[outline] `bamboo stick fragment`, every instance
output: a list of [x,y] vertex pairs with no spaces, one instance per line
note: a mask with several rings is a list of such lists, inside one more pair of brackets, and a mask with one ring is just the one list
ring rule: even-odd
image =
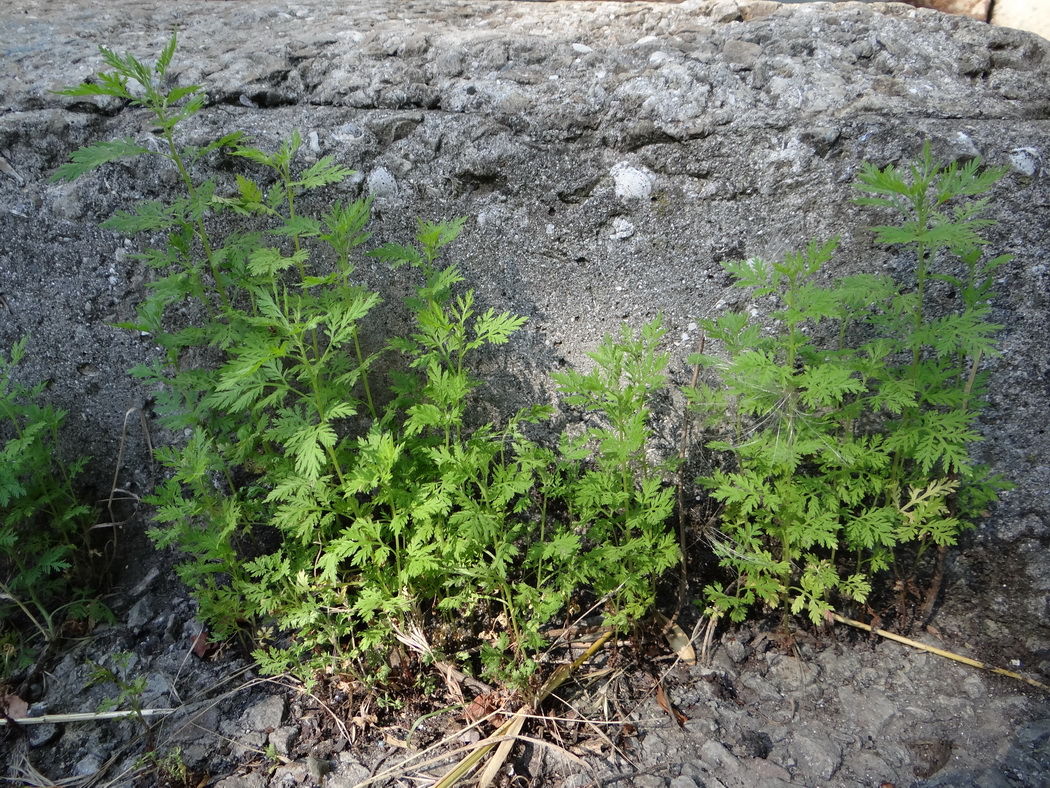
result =
[[868,625],[855,620],[846,618],[836,613],[832,613],[834,619],[839,622],[921,650],[926,651],[951,660],[1021,681],[1044,691],[1050,691],[1050,686],[1008,670],[987,665],[976,660],[925,644],[890,632],[882,629],[875,629]]
[[175,709],[145,709],[137,712],[129,710],[102,712],[89,712],[58,714],[48,714],[37,717],[19,718],[0,718],[0,727],[12,723],[17,725],[54,724],[83,722],[101,720],[123,719],[140,715],[144,717],[165,716],[175,712]]

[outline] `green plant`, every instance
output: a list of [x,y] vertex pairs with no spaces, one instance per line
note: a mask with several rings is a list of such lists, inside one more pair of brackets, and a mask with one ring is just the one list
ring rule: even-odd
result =
[[[667,387],[666,370],[670,355],[656,351],[664,332],[659,317],[644,326],[636,337],[626,325],[617,339],[607,336],[591,356],[596,366],[587,374],[571,371],[554,375],[566,402],[597,418],[597,423],[575,437],[563,436],[562,451],[570,481],[560,491],[569,504],[569,522],[582,533],[581,571],[596,594],[609,597],[609,622],[621,628],[643,617],[654,606],[657,580],[681,559],[676,535],[668,525],[674,508],[674,490],[664,479],[676,469],[676,459],[655,461],[650,457],[652,434],[650,402],[655,394]],[[588,468],[576,472],[593,457]]]
[[[120,232],[165,232],[166,245],[140,255],[158,274],[136,320],[122,325],[151,335],[164,351],[163,360],[134,374],[159,387],[165,424],[191,433],[185,444],[157,451],[170,476],[155,492],[157,545],[176,547],[187,556],[178,573],[193,590],[213,637],[269,632],[257,640],[255,655],[266,672],[292,672],[308,683],[321,670],[350,670],[373,682],[391,672],[387,656],[397,634],[424,627],[455,652],[480,651],[478,669],[525,685],[536,666],[530,656],[545,643],[541,628],[589,584],[611,600],[611,619],[620,626],[644,614],[653,603],[655,579],[677,556],[677,547],[660,529],[671,507],[670,493],[661,488],[664,466],[647,461],[647,398],[663,381],[666,359],[654,350],[662,332],[654,323],[636,340],[627,332],[598,351],[599,375],[566,378],[563,385],[574,403],[603,415],[611,426],[591,429],[562,456],[527,439],[528,426],[549,417],[550,407],[528,407],[502,423],[469,427],[468,410],[480,384],[470,371],[474,355],[507,342],[525,318],[478,307],[457,266],[443,259],[465,222],[420,223],[414,244],[385,243],[367,254],[414,277],[414,294],[404,302],[415,326],[407,335],[384,339],[370,317],[382,299],[355,280],[355,262],[368,238],[369,199],[337,202],[318,219],[302,214],[303,194],[342,182],[351,172],[326,157],[300,170],[298,133],[271,154],[232,134],[204,147],[180,146],[176,127],[204,106],[200,87],[162,89],[176,46],[174,36],[154,66],[102,49],[112,72],[63,94],[116,96],[151,112],[165,143],[158,153],[129,139],[95,144],[74,154],[55,177],[72,179],[114,159],[149,155],[167,162],[180,176],[186,195],[121,211],[103,225]],[[255,175],[237,174],[231,184],[197,172],[225,150]],[[221,213],[254,228],[217,237],[213,217]],[[577,475],[588,442],[598,448],[595,467]],[[423,641],[414,650],[425,663],[438,653]],[[486,639],[499,622],[506,631]]]
[[92,507],[80,502],[73,485],[88,459],[65,460],[59,433],[66,413],[41,402],[45,384],[28,387],[14,379],[14,369],[25,356],[28,338],[15,343],[8,358],[0,353],[0,428],[10,436],[0,450],[0,625],[3,639],[3,675],[29,665],[38,651],[34,644],[38,636],[46,646],[57,640],[65,620],[106,617],[108,612],[92,596],[88,561],[89,531],[96,513]]
[[[877,196],[859,198],[858,203],[896,210],[905,219],[900,226],[875,228],[881,242],[912,248],[917,262],[915,281],[897,284],[885,276],[859,275],[826,285],[818,278],[838,242],[815,243],[773,265],[757,258],[725,265],[739,286],[776,299],[779,305],[770,315],[776,327],[772,334],[739,313],[704,322],[706,332],[725,346],[729,360],[703,355],[696,361],[718,371],[722,386],[703,386],[688,392],[695,406],[709,414],[733,413],[736,428],[730,437],[709,442],[709,447],[729,455],[725,465],[699,480],[723,506],[720,537],[713,544],[722,564],[737,575],[730,587],[712,583],[706,591],[714,610],[738,620],[758,601],[796,613],[805,610],[815,623],[825,619],[836,596],[864,603],[879,572],[894,568],[899,588],[910,588],[930,545],[950,546],[1007,484],[971,462],[968,445],[980,437],[973,429],[986,379],[979,371],[979,359],[994,352],[995,325],[988,321],[993,273],[1007,258],[982,261],[980,229],[991,222],[978,218],[988,199],[966,199],[987,193],[1004,170],[980,170],[979,161],[942,168],[934,163],[928,145],[907,173],[865,166],[857,188]],[[958,294],[958,309],[932,317],[929,303],[931,282],[942,282]]]
[[[160,547],[174,545],[193,558],[179,566],[180,577],[196,592],[202,616],[220,638],[275,612],[280,595],[264,598],[261,574],[273,589],[304,593],[299,610],[311,605],[302,560],[325,529],[335,527],[335,512],[309,520],[330,489],[306,490],[340,477],[344,471],[336,430],[355,417],[362,402],[351,392],[363,389],[368,408],[375,414],[366,378],[370,362],[361,349],[358,325],[380,298],[351,283],[350,252],[367,238],[368,200],[336,205],[319,221],[298,216],[296,199],[304,192],[343,180],[350,171],[325,158],[293,176],[291,163],[302,142],[297,133],[273,155],[243,143],[241,134],[230,134],[205,147],[178,144],[176,127],[204,107],[204,92],[197,86],[162,89],[177,44],[174,35],[154,66],[102,48],[103,59],[114,71],[61,93],[73,96],[105,95],[120,98],[150,111],[166,144],[157,152],[130,139],[97,143],[79,151],[56,174],[57,179],[73,179],[111,160],[152,155],[167,161],[179,175],[186,193],[167,202],[149,201],[115,215],[103,225],[120,232],[166,232],[166,245],[144,252],[140,259],[160,273],[134,321],[121,326],[149,333],[166,352],[162,361],[133,373],[158,387],[158,403],[168,426],[193,430],[187,446],[162,448],[157,456],[173,475],[153,496],[161,526],[151,532]],[[199,178],[197,172],[209,158],[224,149],[253,163],[270,185],[237,175],[233,192],[223,193],[216,177]],[[211,215],[224,212],[273,223],[269,231],[234,232],[218,243],[209,227]],[[306,239],[326,242],[335,252],[335,269],[314,277],[307,273]],[[283,526],[299,549],[294,557],[266,552],[265,531]],[[187,308],[201,318],[188,324],[172,314]],[[323,622],[323,609],[305,616]],[[189,364],[195,358],[211,359],[213,363]]]
[[271,777],[275,774],[280,765],[287,760],[281,756],[275,745],[271,743],[267,743],[262,750],[262,756],[269,762],[268,771]]
[[154,752],[153,731],[144,713],[144,696],[147,686],[147,679],[144,674],[133,678],[129,675],[135,656],[129,652],[117,652],[109,656],[115,667],[111,667],[88,661],[89,675],[88,686],[104,683],[112,683],[118,689],[118,696],[102,700],[98,707],[98,712],[108,712],[125,708],[131,711],[135,719],[143,729],[146,737],[146,751]]
[[151,771],[152,784],[160,788],[191,788],[196,784],[191,779],[191,774],[183,758],[181,748],[174,747],[162,754],[156,750],[151,750],[136,761],[136,768]]

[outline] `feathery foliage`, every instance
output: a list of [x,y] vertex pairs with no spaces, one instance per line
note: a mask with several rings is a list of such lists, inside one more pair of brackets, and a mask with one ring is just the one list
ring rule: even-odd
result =
[[[988,320],[994,272],[1009,258],[982,258],[985,194],[1003,174],[1003,169],[981,169],[979,161],[940,168],[927,147],[907,172],[864,166],[856,187],[866,195],[856,202],[897,212],[901,224],[873,228],[881,242],[907,247],[916,260],[916,280],[898,283],[885,276],[859,275],[825,285],[818,276],[833,254],[837,242],[815,243],[775,264],[755,259],[725,265],[740,287],[777,298],[780,306],[770,315],[778,329],[770,335],[745,316],[735,314],[704,322],[706,332],[725,346],[729,361],[707,355],[695,360],[716,372],[722,386],[702,386],[688,393],[695,407],[712,416],[709,427],[724,433],[717,420],[725,412],[733,414],[735,429],[708,444],[727,458],[722,468],[699,480],[723,506],[721,533],[712,544],[722,563],[737,576],[729,587],[714,583],[706,589],[713,610],[740,620],[755,603],[806,613],[817,624],[830,613],[834,598],[866,602],[880,573],[893,569],[900,587],[908,586],[929,547],[951,545],[1007,484],[972,462],[968,445],[980,438],[973,426],[981,408],[985,377],[979,369],[981,358],[995,352],[994,334],[1000,328]],[[928,303],[930,281],[942,281],[960,295],[956,312],[932,316]]]
[[29,387],[15,380],[14,369],[25,356],[28,340],[24,338],[13,345],[9,357],[0,354],[0,430],[6,438],[0,448],[0,676],[28,666],[39,651],[40,640],[46,646],[58,638],[65,620],[109,618],[108,611],[91,596],[90,572],[87,564],[90,526],[95,522],[95,509],[79,501],[73,483],[88,461],[83,457],[68,461],[63,458],[60,432],[66,413],[41,402],[45,384]]
[[[661,320],[606,338],[591,355],[593,369],[555,375],[564,404],[586,421],[566,428],[557,447],[539,445],[528,436],[554,409],[533,405],[500,422],[472,426],[471,409],[483,384],[472,374],[477,356],[511,341],[526,319],[480,305],[447,252],[466,222],[420,222],[412,243],[387,243],[367,252],[370,199],[339,200],[318,218],[300,213],[305,193],[340,185],[352,172],[329,157],[304,164],[298,132],[269,152],[232,133],[204,147],[179,146],[178,125],[205,106],[200,87],[163,88],[176,46],[174,37],[154,65],[102,50],[111,71],[64,94],[113,97],[151,112],[164,142],[159,152],[131,140],[98,143],[76,153],[55,177],[73,179],[116,159],[147,154],[169,162],[183,183],[182,194],[117,212],[104,226],[121,232],[164,234],[166,243],[139,256],[158,275],[128,328],[152,335],[163,358],[133,373],[155,387],[166,426],[187,431],[186,443],[157,450],[168,477],[154,492],[156,544],[184,553],[178,572],[194,592],[213,637],[248,636],[265,672],[293,672],[308,682],[324,670],[349,671],[374,683],[391,673],[390,652],[411,641],[420,661],[460,659],[466,668],[527,688],[550,621],[593,604],[621,631],[636,625],[654,608],[660,581],[682,556],[670,523],[676,461],[654,459],[652,402],[668,386]],[[755,259],[725,264],[738,286],[778,301],[772,333],[740,313],[703,323],[728,354],[695,358],[720,380],[685,392],[711,432],[708,444],[724,461],[699,482],[724,510],[714,552],[736,579],[705,589],[710,608],[739,621],[757,603],[823,621],[839,599],[865,602],[884,572],[910,579],[931,548],[951,545],[1006,485],[969,459],[985,381],[979,361],[994,352],[996,326],[988,321],[994,272],[1007,258],[984,259],[981,212],[1000,171],[934,163],[928,147],[908,172],[867,167],[860,174],[861,203],[903,214],[899,225],[875,228],[882,242],[906,247],[918,262],[914,283],[865,274],[826,285],[822,277],[837,242],[814,243],[776,263]],[[403,301],[413,327],[401,336],[386,337],[374,315],[384,302],[355,273],[361,258],[403,270],[414,291]],[[957,310],[936,315],[928,302],[933,280],[958,292]],[[231,179],[199,174],[225,152],[241,165]],[[217,235],[219,214],[254,229]],[[405,634],[426,631],[429,643]]]
[[[409,333],[383,340],[370,317],[383,300],[356,279],[355,264],[368,240],[369,199],[337,202],[318,219],[299,213],[302,194],[343,182],[351,171],[326,157],[300,169],[298,132],[269,153],[233,133],[204,148],[178,147],[177,125],[204,106],[200,88],[161,89],[175,48],[175,37],[154,66],[102,50],[112,72],[64,94],[113,96],[151,111],[166,143],[158,154],[129,141],[97,144],[77,153],[55,176],[72,179],[116,158],[146,154],[165,158],[181,177],[185,192],[165,202],[145,202],[115,215],[103,226],[128,233],[165,233],[167,243],[140,256],[158,275],[129,329],[149,333],[165,353],[161,362],[133,373],[157,387],[165,425],[190,432],[185,444],[156,452],[169,477],[154,492],[156,543],[187,555],[178,573],[193,590],[213,637],[248,634],[256,644],[255,657],[267,672],[291,671],[308,682],[321,670],[353,671],[373,682],[385,677],[398,634],[418,628],[440,638],[444,652],[479,653],[466,666],[526,687],[547,624],[582,594],[603,602],[609,622],[624,628],[649,612],[661,571],[678,561],[678,546],[665,528],[673,500],[661,477],[665,468],[646,459],[648,396],[665,382],[666,357],[658,354],[659,324],[601,344],[594,375],[563,378],[567,399],[605,421],[558,453],[526,438],[528,426],[551,416],[551,407],[529,406],[503,423],[468,427],[468,411],[481,384],[470,371],[477,353],[508,342],[526,319],[480,306],[444,253],[464,228],[464,221],[420,222],[413,244],[387,243],[366,253],[370,259],[408,271],[416,286],[404,303],[415,325]],[[196,174],[220,150],[249,162],[258,179],[240,173],[229,183]],[[214,215],[249,218],[255,230],[216,237]],[[191,366],[187,358],[211,358],[213,363]],[[420,658],[434,659],[435,646],[426,647]],[[188,325],[179,313],[199,316]]]

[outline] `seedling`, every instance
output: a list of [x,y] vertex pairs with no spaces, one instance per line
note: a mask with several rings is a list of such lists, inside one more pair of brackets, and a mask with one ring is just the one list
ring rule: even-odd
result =
[[87,663],[90,669],[88,686],[104,683],[112,683],[118,690],[118,696],[104,699],[99,705],[98,712],[102,713],[119,710],[130,710],[142,728],[146,737],[146,750],[150,752],[154,751],[154,740],[152,728],[145,716],[143,699],[147,684],[147,677],[142,675],[132,678],[129,674],[134,655],[129,652],[116,652],[109,657],[115,665],[114,669],[94,662]]

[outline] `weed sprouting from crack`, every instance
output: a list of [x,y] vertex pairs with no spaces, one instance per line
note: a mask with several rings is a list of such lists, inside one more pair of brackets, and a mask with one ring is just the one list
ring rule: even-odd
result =
[[[165,143],[156,149],[130,139],[97,143],[75,153],[56,177],[71,180],[115,160],[157,156],[176,171],[184,194],[121,211],[104,224],[111,230],[165,234],[166,244],[139,255],[157,273],[150,295],[124,327],[153,337],[162,358],[133,372],[157,390],[165,426],[188,431],[187,443],[155,450],[168,476],[148,500],[156,509],[153,541],[185,555],[178,574],[192,589],[212,638],[245,637],[264,673],[295,676],[309,691],[324,674],[351,676],[366,686],[401,683],[434,689],[419,675],[448,666],[512,685],[534,701],[550,694],[565,665],[545,679],[536,673],[553,624],[594,601],[611,632],[640,631],[671,568],[681,565],[684,534],[674,530],[675,478],[687,455],[652,460],[653,399],[668,386],[661,320],[605,338],[591,356],[593,370],[555,375],[564,404],[580,413],[587,428],[565,431],[557,447],[539,445],[528,436],[554,409],[534,404],[497,423],[468,427],[479,384],[472,371],[477,354],[511,342],[526,318],[480,305],[448,251],[466,220],[420,222],[411,243],[389,243],[367,251],[371,200],[337,201],[317,218],[303,213],[304,195],[341,185],[352,171],[330,157],[301,162],[298,132],[269,152],[233,132],[203,147],[180,144],[179,126],[206,106],[202,87],[162,88],[177,45],[174,35],[155,65],[102,49],[108,72],[63,94],[117,97],[151,113]],[[723,264],[741,287],[779,300],[777,334],[767,335],[744,313],[702,322],[707,337],[721,343],[729,360],[702,353],[690,360],[718,379],[685,391],[723,465],[697,482],[722,509],[713,551],[731,579],[707,584],[704,604],[712,616],[741,620],[759,604],[823,624],[838,604],[867,604],[877,583],[889,573],[912,580],[931,546],[940,556],[1008,485],[968,456],[986,382],[979,363],[996,351],[989,318],[994,273],[1008,258],[982,259],[985,197],[1003,170],[935,165],[928,147],[908,172],[867,167],[860,174],[861,203],[903,214],[900,226],[875,228],[881,242],[910,248],[918,261],[915,289],[886,277],[851,276],[828,286],[817,280],[838,242],[813,243],[773,264],[757,258]],[[374,316],[384,300],[356,275],[362,258],[406,270],[414,292],[403,303],[414,324],[405,336],[382,336]],[[961,308],[952,315],[931,317],[926,292],[933,279],[959,291]],[[227,154],[266,177],[205,175],[208,164]],[[524,711],[483,746],[502,752],[521,737]],[[219,233],[219,219],[251,219],[254,229]],[[818,343],[824,324],[837,329],[837,346]]]
[[[702,322],[708,337],[723,343],[730,361],[699,355],[693,361],[717,371],[722,386],[702,386],[686,393],[702,414],[737,413],[735,437],[708,415],[708,428],[720,436],[706,445],[729,456],[728,467],[698,480],[725,507],[721,520],[722,537],[713,543],[723,565],[737,575],[731,591],[716,582],[706,588],[711,612],[740,621],[756,602],[808,615],[816,625],[829,620],[835,598],[866,604],[879,574],[892,569],[901,588],[909,586],[930,546],[942,554],[1009,484],[971,461],[968,446],[979,437],[972,427],[980,413],[986,376],[977,373],[981,358],[995,354],[994,333],[1000,328],[988,320],[994,273],[1010,258],[983,259],[986,194],[1006,170],[981,167],[979,160],[943,168],[934,162],[929,144],[906,172],[865,166],[856,187],[866,195],[856,202],[900,213],[903,224],[874,228],[881,242],[911,249],[917,260],[916,283],[897,283],[886,276],[858,275],[822,287],[816,280],[838,242],[814,243],[776,263],[755,259],[724,264],[739,286],[780,300],[777,335],[766,336],[742,313]],[[929,282],[936,280],[956,289],[961,307],[955,314],[932,317],[925,302]],[[813,341],[825,323],[837,328],[838,347],[829,349]],[[847,343],[852,332],[869,338],[853,347]]]
[[[666,480],[671,464],[654,464],[646,455],[652,432],[649,402],[667,384],[659,321],[605,340],[595,353],[595,375],[568,374],[559,380],[566,402],[597,418],[578,440],[565,439],[556,451],[529,440],[529,428],[554,413],[548,405],[527,407],[503,422],[468,429],[466,416],[478,386],[470,362],[481,350],[509,343],[526,318],[481,307],[447,253],[466,221],[420,222],[412,244],[388,243],[366,252],[371,201],[339,200],[316,218],[303,213],[304,194],[340,185],[352,171],[328,156],[300,167],[298,132],[269,152],[233,132],[205,146],[181,145],[179,126],[206,106],[202,87],[164,87],[177,45],[174,35],[154,64],[102,48],[109,72],[60,93],[71,97],[111,96],[151,113],[164,144],[154,149],[130,139],[100,142],[76,152],[55,178],[72,180],[112,161],[144,156],[160,159],[176,171],[184,194],[119,211],[103,226],[126,233],[163,233],[167,244],[140,253],[139,260],[157,273],[148,297],[123,327],[154,338],[162,358],[132,373],[156,389],[164,426],[190,434],[185,445],[158,447],[155,453],[168,478],[145,500],[155,508],[154,542],[185,554],[178,574],[193,591],[211,638],[245,637],[265,673],[296,675],[308,688],[324,672],[349,673],[368,685],[396,679],[388,654],[411,631],[455,633],[408,652],[422,667],[459,661],[467,671],[510,682],[527,693],[535,689],[536,656],[548,642],[542,630],[583,597],[599,598],[607,623],[626,630],[652,610],[660,577],[681,558],[670,520],[674,492]],[[406,336],[382,337],[373,314],[384,300],[356,277],[361,258],[405,270],[415,287],[404,305],[415,324]],[[239,172],[228,182],[205,170],[224,153],[266,174],[257,180]],[[218,234],[219,217],[250,219],[256,229]],[[212,358],[213,365],[190,365],[190,358]]]

